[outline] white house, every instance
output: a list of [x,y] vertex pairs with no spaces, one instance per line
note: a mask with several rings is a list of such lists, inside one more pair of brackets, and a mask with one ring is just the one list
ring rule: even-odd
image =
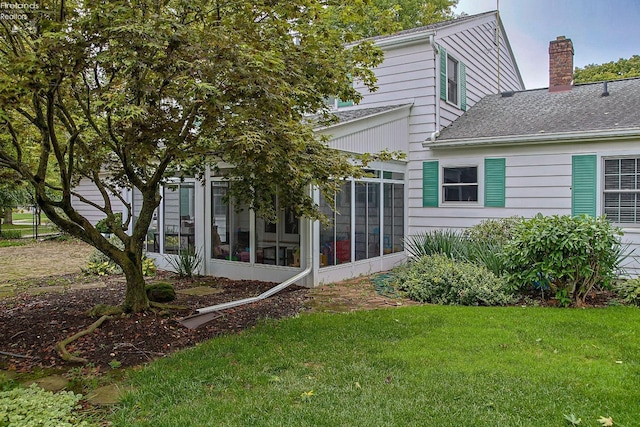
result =
[[[228,184],[211,173],[202,182],[193,180],[168,184],[163,188],[163,199],[148,234],[147,253],[166,267],[166,257],[191,247],[199,248],[205,260],[202,273],[241,279],[283,281],[301,273],[305,276],[298,283],[310,286],[388,269],[405,260],[403,241],[405,236],[431,227],[460,225],[452,218],[445,220],[424,205],[424,163],[433,159],[434,151],[424,145],[425,141],[434,141],[439,132],[488,94],[523,90],[524,86],[506,35],[496,12],[486,12],[373,39],[385,52],[384,62],[375,69],[379,89],[371,94],[356,81],[355,86],[365,96],[358,106],[335,100],[338,123],[326,128],[316,129],[318,133],[331,135],[331,146],[348,153],[374,153],[383,149],[408,153],[406,160],[372,164],[370,178],[346,181],[336,199],[336,206],[328,206],[316,191],[314,198],[321,208],[332,219],[330,227],[324,228],[317,222],[296,218],[284,209],[276,225],[268,223],[246,208],[240,212],[222,202]],[[139,209],[139,195],[127,193],[135,214]],[[83,181],[80,191],[90,200],[91,186]],[[92,208],[78,204],[88,215]]]
[[500,218],[514,215],[528,217],[541,213],[545,215],[604,215],[624,231],[623,242],[627,242],[634,251],[625,262],[628,274],[635,276],[640,273],[640,92],[640,78],[587,84],[573,85],[573,45],[570,39],[559,37],[550,43],[550,88],[488,95],[439,134],[436,140],[424,139],[421,145],[424,150],[421,208],[410,209],[410,216],[416,218],[410,231],[443,228],[466,228],[486,218]]

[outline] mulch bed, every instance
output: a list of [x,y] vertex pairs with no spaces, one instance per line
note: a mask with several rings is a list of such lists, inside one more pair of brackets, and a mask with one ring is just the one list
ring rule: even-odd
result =
[[[172,304],[189,307],[185,310],[167,312],[157,311],[119,316],[114,316],[93,332],[69,344],[66,348],[73,354],[87,359],[97,367],[107,369],[111,364],[123,367],[142,364],[222,334],[233,333],[252,327],[265,318],[280,318],[294,315],[303,309],[307,289],[293,286],[265,300],[252,304],[224,310],[222,316],[194,330],[187,329],[177,321],[193,313],[198,308],[258,295],[277,284],[254,281],[234,281],[222,278],[207,277],[188,280],[168,277],[177,290],[198,286],[216,287],[220,292],[212,295],[198,296],[179,294]],[[57,342],[86,328],[96,320],[87,316],[87,311],[98,304],[118,305],[124,298],[125,284],[121,278],[109,277],[106,287],[93,289],[77,289],[64,292],[49,292],[38,295],[23,294],[0,300],[0,368],[24,373],[39,368],[68,368],[74,365],[61,360],[54,348]],[[20,356],[12,356],[5,353],[11,353]]]

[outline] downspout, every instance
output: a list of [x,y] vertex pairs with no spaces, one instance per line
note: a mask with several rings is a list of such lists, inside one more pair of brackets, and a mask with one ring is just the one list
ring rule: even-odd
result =
[[313,247],[313,225],[309,219],[308,224],[308,233],[306,268],[301,272],[290,278],[278,285],[268,290],[257,296],[228,302],[202,308],[196,310],[196,314],[184,318],[179,322],[184,326],[191,329],[195,329],[204,324],[220,316],[215,314],[216,312],[227,309],[260,301],[265,299],[279,292],[309,275],[313,269],[313,255],[312,251]]
[[435,142],[435,139],[439,136],[440,124],[440,100],[438,94],[437,96],[440,85],[440,70],[438,70],[438,64],[441,62],[437,59],[440,53],[437,45],[435,42],[435,32],[429,36],[429,41],[430,45],[433,50],[434,54],[434,60],[435,64],[434,68],[435,92],[435,130],[431,134],[429,138],[431,142]]

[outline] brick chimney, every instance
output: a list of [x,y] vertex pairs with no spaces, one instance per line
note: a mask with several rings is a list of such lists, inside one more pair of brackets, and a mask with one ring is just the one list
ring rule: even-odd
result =
[[549,92],[565,91],[570,90],[573,84],[573,59],[574,51],[571,39],[566,39],[565,36],[558,36],[556,40],[551,41],[549,47]]

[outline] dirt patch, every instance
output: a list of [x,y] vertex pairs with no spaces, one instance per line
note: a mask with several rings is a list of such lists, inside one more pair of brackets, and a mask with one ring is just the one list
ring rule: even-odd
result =
[[88,258],[93,250],[91,246],[79,241],[58,242],[54,241],[33,241],[23,246],[16,246],[0,248],[0,284],[13,280],[17,280],[74,273],[78,273],[86,266]]
[[[406,305],[412,302],[380,296],[369,278],[360,278],[337,284],[326,285],[312,290],[293,286],[263,301],[222,311],[219,317],[195,330],[187,329],[179,323],[180,319],[194,313],[197,308],[257,296],[276,284],[254,281],[236,281],[210,276],[193,279],[182,279],[163,271],[154,281],[167,281],[174,284],[178,298],[173,304],[184,306],[184,310],[170,311],[156,311],[112,317],[94,332],[70,344],[67,348],[72,354],[88,359],[98,370],[107,370],[115,366],[123,367],[141,364],[223,334],[238,332],[251,327],[267,318],[276,319],[294,315],[304,310],[324,312],[349,311]],[[0,248],[0,295],[4,290],[11,289],[0,300],[0,369],[23,372],[28,372],[38,368],[69,368],[73,365],[61,360],[53,348],[57,342],[86,328],[96,320],[87,316],[87,311],[99,303],[115,305],[123,301],[126,284],[122,276],[86,276],[79,272],[85,265],[92,250],[90,246],[77,242],[39,242],[20,247]]]

